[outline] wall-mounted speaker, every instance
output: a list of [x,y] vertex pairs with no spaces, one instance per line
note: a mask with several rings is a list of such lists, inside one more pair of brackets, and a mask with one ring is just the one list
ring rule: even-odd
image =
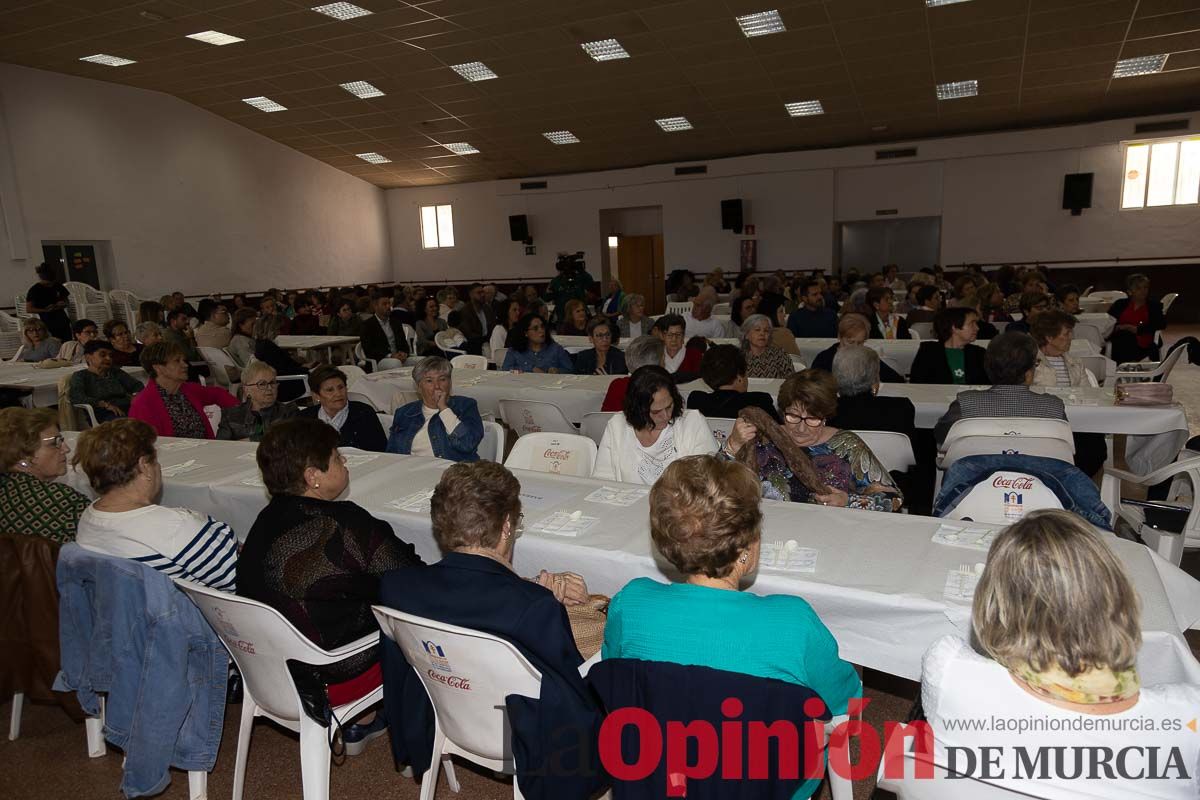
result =
[[527,215],[513,215],[509,216],[510,236],[512,241],[517,242],[525,242],[531,238],[529,232]]
[[1094,173],[1082,173],[1066,174],[1064,178],[1063,199],[1062,207],[1071,211],[1072,215],[1079,216],[1082,209],[1091,207]]
[[721,213],[722,229],[727,230],[731,230],[736,234],[741,234],[743,227],[743,201],[740,199],[731,199],[721,201]]

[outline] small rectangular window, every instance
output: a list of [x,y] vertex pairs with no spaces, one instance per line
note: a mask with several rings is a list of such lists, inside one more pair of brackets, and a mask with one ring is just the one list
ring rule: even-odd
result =
[[1122,209],[1136,209],[1176,205],[1195,204],[1200,200],[1200,137],[1190,137],[1131,144],[1126,147],[1121,205]]
[[448,205],[424,206],[420,208],[420,217],[422,237],[422,245],[424,249],[445,248],[454,246],[452,206]]

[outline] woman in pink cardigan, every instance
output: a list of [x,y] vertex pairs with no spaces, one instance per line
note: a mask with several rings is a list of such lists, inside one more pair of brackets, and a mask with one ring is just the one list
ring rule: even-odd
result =
[[214,439],[215,435],[213,428],[203,410],[206,405],[217,405],[224,408],[238,405],[238,401],[226,390],[215,386],[208,387],[187,382],[188,368],[184,352],[175,344],[159,343],[145,347],[139,360],[150,379],[143,390],[133,398],[129,411],[129,417],[147,422],[159,436]]

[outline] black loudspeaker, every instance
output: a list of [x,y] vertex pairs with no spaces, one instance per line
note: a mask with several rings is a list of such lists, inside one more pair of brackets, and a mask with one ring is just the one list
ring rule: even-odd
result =
[[1076,173],[1064,175],[1063,202],[1062,207],[1071,211],[1073,216],[1079,216],[1082,209],[1091,207],[1091,203],[1094,173]]
[[510,232],[511,240],[515,242],[524,242],[530,239],[527,217],[526,215],[511,215],[509,219]]
[[722,229],[727,230],[731,230],[736,234],[741,234],[743,227],[743,201],[740,199],[731,199],[721,201],[721,211]]

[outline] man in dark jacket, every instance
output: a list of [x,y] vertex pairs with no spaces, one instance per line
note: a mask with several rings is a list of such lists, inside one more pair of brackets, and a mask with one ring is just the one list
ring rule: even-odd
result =
[[779,423],[779,416],[772,398],[768,393],[747,391],[748,384],[746,359],[741,349],[733,345],[714,345],[705,352],[700,363],[700,376],[713,391],[705,392],[697,390],[690,393],[687,399],[688,408],[700,411],[705,417],[723,419],[736,419],[743,408],[750,406],[761,408]]
[[465,349],[468,353],[479,354],[483,343],[487,341],[495,324],[495,316],[492,308],[486,301],[482,283],[473,283],[469,288],[467,305],[459,312],[457,327],[467,339]]
[[[366,358],[381,362],[380,368],[388,368],[402,365],[409,355],[408,343],[405,337],[402,324],[393,319],[391,314],[393,297],[381,295],[373,301],[373,315],[363,322],[361,344]],[[396,363],[385,364],[388,360]]]

